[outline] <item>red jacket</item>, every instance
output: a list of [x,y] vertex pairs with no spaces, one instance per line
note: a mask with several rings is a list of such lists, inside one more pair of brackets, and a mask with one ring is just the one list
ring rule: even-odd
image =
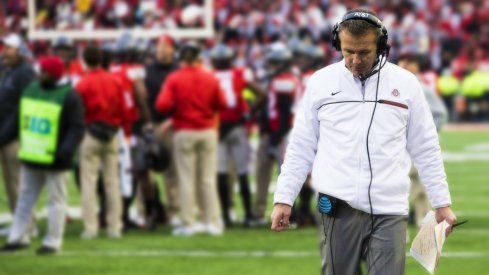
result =
[[101,69],[97,68],[89,71],[85,74],[75,86],[75,90],[78,91],[82,98],[85,109],[85,123],[88,124],[95,122],[104,122],[116,126],[122,126],[127,119],[125,103],[123,99],[123,90],[119,81],[111,74]]
[[213,73],[197,67],[186,66],[176,71],[170,75],[164,84],[158,96],[156,103],[156,108],[159,112],[166,113],[171,112],[175,131],[186,129],[197,130],[215,128],[217,123],[216,116],[217,112],[221,109],[226,108],[226,100],[218,82]]

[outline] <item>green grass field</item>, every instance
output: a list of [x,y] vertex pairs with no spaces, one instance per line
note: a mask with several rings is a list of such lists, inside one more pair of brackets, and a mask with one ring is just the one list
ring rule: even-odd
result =
[[[318,234],[315,229],[293,230],[276,234],[266,228],[250,230],[238,228],[228,230],[223,237],[196,236],[187,238],[171,237],[170,228],[162,228],[155,232],[130,232],[124,235],[123,239],[115,241],[107,239],[102,233],[98,240],[84,241],[79,238],[82,228],[80,220],[67,225],[63,253],[54,257],[44,257],[36,256],[34,251],[40,244],[40,239],[34,240],[29,249],[20,253],[0,256],[0,274],[183,274],[187,275],[228,274],[234,275],[267,274],[293,275],[312,274],[319,274],[320,262],[318,247]],[[443,150],[447,157],[445,165],[452,194],[453,207],[460,220],[469,218],[469,223],[454,232],[447,241],[444,247],[444,255],[440,261],[437,274],[489,274],[487,267],[489,254],[489,132],[443,132],[441,141]],[[429,274],[408,255],[405,274]],[[78,205],[79,201],[78,191],[70,183],[70,206]],[[0,189],[0,213],[8,212],[2,183]],[[44,207],[46,195],[44,190],[43,196],[38,205],[38,209]],[[41,236],[45,229],[45,220],[40,221]],[[411,241],[416,233],[416,228],[410,227]],[[235,205],[241,205],[238,197]]]

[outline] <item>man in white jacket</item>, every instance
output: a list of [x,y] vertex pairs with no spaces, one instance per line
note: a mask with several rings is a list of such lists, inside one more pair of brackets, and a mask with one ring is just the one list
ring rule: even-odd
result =
[[[387,30],[372,11],[358,8],[347,13],[333,29],[333,44],[344,56],[343,60],[317,71],[309,80],[301,107],[295,122],[277,185],[272,216],[272,230],[278,231],[287,230],[292,205],[308,173],[312,171],[312,185],[320,194],[318,205],[324,227],[325,241],[321,244],[327,248],[325,274],[356,274],[361,257],[366,259],[369,274],[404,274],[408,199],[410,181],[408,175],[412,159],[419,171],[421,179],[425,185],[439,222],[445,220],[452,225],[457,221],[451,209],[451,202],[436,129],[417,77],[397,66],[385,61],[388,55]],[[452,230],[451,225],[447,230],[447,235]]]

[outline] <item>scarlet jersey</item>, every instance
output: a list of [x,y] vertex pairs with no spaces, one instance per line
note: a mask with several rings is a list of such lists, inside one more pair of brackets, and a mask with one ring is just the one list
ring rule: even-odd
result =
[[[302,84],[300,80],[291,72],[287,72],[277,76],[271,81],[268,96],[268,118],[269,128],[271,132],[275,132],[279,130],[280,124],[280,113],[278,101],[278,95],[284,95],[289,96],[293,103],[295,103],[298,96],[302,91]],[[293,111],[291,107],[290,112],[291,113],[290,120],[290,126],[292,126],[293,120]]]
[[242,95],[242,93],[248,82],[252,81],[253,77],[251,71],[243,68],[236,68],[232,69],[215,72],[216,77],[219,81],[221,87],[224,92],[228,107],[220,111],[220,120],[225,123],[240,123],[244,113],[248,112],[248,106]]
[[87,68],[86,66],[81,59],[75,59],[70,62],[68,69],[67,75],[69,78],[73,86],[77,86],[76,85],[79,81],[87,72]]
[[135,99],[134,82],[139,79],[144,79],[145,75],[144,67],[137,65],[129,64],[126,63],[122,64],[112,65],[109,71],[119,79],[121,83],[123,88],[124,96],[125,103],[128,109],[128,118],[131,123],[136,122],[139,118],[139,111]]

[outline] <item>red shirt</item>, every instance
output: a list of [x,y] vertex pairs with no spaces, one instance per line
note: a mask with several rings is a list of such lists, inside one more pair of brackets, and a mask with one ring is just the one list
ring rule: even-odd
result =
[[114,76],[107,72],[99,68],[95,69],[89,70],[80,80],[75,87],[75,90],[78,91],[82,98],[85,109],[85,123],[88,124],[95,122],[102,122],[121,127],[126,120],[125,109],[125,104],[123,99],[122,86]]
[[245,113],[249,110],[247,102],[243,99],[242,93],[246,86],[246,81],[244,76],[245,70],[241,68],[237,68],[233,69],[214,72],[220,83],[222,89],[226,96],[227,102],[227,108],[221,111],[220,116],[220,121],[227,123],[240,123],[244,113]]
[[76,86],[76,85],[85,74],[86,74],[87,70],[86,66],[83,63],[81,59],[76,59],[71,61],[68,68],[67,69],[67,74],[69,77],[73,85]]
[[210,129],[216,127],[216,115],[219,110],[226,107],[226,100],[218,82],[213,73],[197,67],[186,66],[170,74],[163,86],[158,96],[156,103],[156,109],[160,112],[164,113],[171,112],[175,130],[189,129],[193,130]]
[[135,95],[134,84],[138,79],[142,79],[145,77],[140,73],[145,71],[141,66],[125,63],[111,66],[110,70],[112,74],[119,78],[123,86],[124,96],[125,101],[128,108],[128,118],[131,124],[135,122],[139,119],[139,112],[138,107],[136,103],[136,99]]

